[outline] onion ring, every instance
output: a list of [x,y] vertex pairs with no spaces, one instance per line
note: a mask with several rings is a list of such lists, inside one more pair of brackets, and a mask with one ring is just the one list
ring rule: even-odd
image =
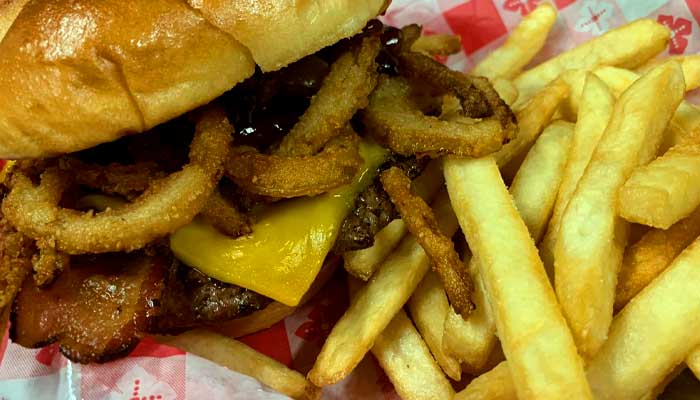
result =
[[435,34],[437,35],[421,36],[412,44],[410,51],[421,53],[432,55],[446,56],[458,53],[462,49],[460,37],[461,36],[445,34]]
[[379,39],[373,35],[363,39],[360,45],[343,54],[332,66],[319,91],[313,98],[309,107],[297,123],[283,139],[279,146],[275,151],[275,155],[286,156],[306,156],[315,154],[332,138],[340,133],[356,112],[367,105],[369,96],[376,86],[378,74],[375,61],[381,46]]
[[76,183],[95,189],[98,189],[104,193],[109,194],[117,194],[128,198],[132,198],[146,190],[153,180],[160,179],[167,175],[163,172],[158,170],[157,164],[152,162],[139,163],[128,165],[115,163],[105,166],[85,163],[75,158],[64,158],[59,161],[60,168],[71,171]]
[[459,98],[465,115],[474,118],[484,118],[492,116],[499,121],[503,129],[507,131],[507,138],[512,139],[517,131],[517,119],[511,109],[501,98],[486,78],[466,75],[450,69],[427,56],[417,53],[407,52],[400,55],[402,72],[411,79],[427,83],[428,85],[442,89],[446,93],[450,93]]
[[215,190],[205,205],[201,212],[202,217],[215,227],[227,235],[234,237],[252,233],[250,218],[224,197],[219,190]]
[[235,148],[225,165],[226,175],[243,189],[254,194],[282,198],[316,195],[338,187],[350,183],[361,167],[363,162],[358,149],[359,137],[347,127],[346,133],[334,139],[318,154],[311,156],[289,157],[261,154],[254,148],[243,146]]
[[509,131],[503,129],[500,123],[494,119],[477,120],[464,117],[457,121],[446,121],[430,116],[425,115],[411,99],[411,87],[406,78],[383,78],[370,98],[370,104],[362,113],[363,122],[374,139],[401,155],[426,155],[437,156],[447,154],[453,154],[461,156],[479,157],[498,151],[509,137]]
[[2,218],[0,224],[0,309],[11,303],[21,286],[24,280],[32,270],[32,256],[35,252],[35,248],[32,240],[23,234],[16,231],[6,219]]
[[398,210],[409,231],[414,235],[432,261],[433,270],[437,273],[441,280],[452,306],[466,319],[474,308],[471,298],[474,289],[471,278],[454,248],[452,241],[441,232],[435,216],[431,208],[418,196],[410,192],[411,181],[398,167],[392,167],[380,175],[382,184]]
[[46,286],[53,282],[57,275],[58,274],[68,269],[70,264],[70,256],[65,253],[57,251],[50,247],[43,247],[39,246],[39,253],[34,255],[32,258],[32,262],[34,273],[34,280],[36,285],[40,287]]
[[54,244],[57,250],[70,254],[99,253],[136,250],[190,222],[202,209],[213,191],[223,172],[223,164],[229,153],[232,129],[223,111],[211,109],[203,114],[197,124],[189,155],[190,161],[183,169],[164,178],[153,182],[145,192],[131,203],[117,209],[109,209],[96,214],[61,208],[58,204],[71,179],[68,173],[57,168],[49,168],[42,174],[40,183],[37,187],[25,175],[18,173],[13,176],[14,186],[3,202],[2,210],[8,220],[21,232],[34,239]]

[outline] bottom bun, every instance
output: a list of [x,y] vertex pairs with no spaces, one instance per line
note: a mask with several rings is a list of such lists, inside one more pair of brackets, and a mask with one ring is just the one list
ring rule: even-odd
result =
[[273,302],[263,309],[255,312],[247,316],[222,323],[210,328],[215,331],[224,335],[236,338],[257,332],[269,328],[278,322],[293,314],[297,308],[302,306],[313,297],[324,286],[334,273],[337,267],[340,263],[340,257],[332,256],[327,258],[313,283],[298,305],[294,307],[288,306],[278,302]]

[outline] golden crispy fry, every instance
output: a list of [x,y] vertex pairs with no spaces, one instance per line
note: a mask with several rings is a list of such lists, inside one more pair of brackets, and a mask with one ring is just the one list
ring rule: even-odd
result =
[[349,274],[364,281],[369,280],[376,270],[390,253],[391,254],[406,234],[407,230],[405,223],[400,219],[395,219],[377,233],[374,237],[374,244],[369,248],[353,251],[349,251],[342,254],[344,261],[344,267]]
[[672,59],[678,61],[682,67],[684,75],[686,87],[686,91],[690,91],[700,87],[700,55],[696,54],[695,55],[677,56],[666,58],[653,59],[644,65],[636,69],[636,73],[643,74],[647,72],[668,59]]
[[521,74],[514,82],[520,93],[520,97],[516,105],[525,103],[531,96],[566,70],[575,70],[580,69],[591,70],[597,67],[606,65],[632,68],[641,65],[665,49],[670,37],[670,32],[666,27],[650,19],[640,19],[609,31],[602,35],[568,51],[564,52]]
[[411,181],[399,168],[393,167],[381,173],[381,181],[386,191],[400,214],[408,229],[417,239],[432,261],[433,269],[438,275],[444,286],[452,306],[466,319],[474,308],[471,298],[473,290],[473,284],[466,270],[466,266],[461,261],[450,238],[442,234],[435,216],[431,208],[419,197],[412,193],[410,189]]
[[459,361],[451,355],[447,354],[443,346],[444,323],[450,309],[449,303],[444,288],[437,275],[433,272],[428,272],[416,289],[408,303],[408,307],[412,319],[431,352],[442,369],[451,379],[457,381],[461,380],[461,369]]
[[[365,249],[354,251],[350,251],[343,254],[345,269],[352,275],[365,281],[369,279],[379,266],[384,259],[394,250],[406,233],[407,229],[405,223],[400,219],[396,219],[375,235],[374,244],[370,247]],[[440,161],[435,160],[430,162],[424,171],[412,183],[413,189],[417,195],[429,203],[444,184],[442,172],[442,165]]]
[[209,108],[198,121],[190,149],[190,162],[180,170],[163,179],[154,181],[144,193],[132,202],[117,209],[110,209],[96,214],[82,213],[60,207],[59,201],[71,178],[67,172],[52,168],[43,173],[40,185],[35,186],[30,179],[20,173],[13,175],[14,187],[2,204],[3,213],[19,231],[34,239],[46,241],[60,251],[70,254],[99,253],[136,250],[176,230],[191,221],[200,212],[222,175],[224,160],[228,157],[232,129],[223,111]]
[[700,347],[695,347],[686,358],[685,361],[687,365],[692,371],[696,378],[700,380]]
[[509,80],[502,79],[496,78],[492,82],[494,89],[503,100],[506,104],[511,105],[517,100],[518,95],[518,91],[514,84]]
[[482,76],[492,79],[499,78],[510,79],[515,78],[520,71],[527,65],[542,48],[557,16],[557,11],[551,4],[542,3],[522,20],[510,34],[506,42],[500,47],[493,51],[472,70],[471,74]]
[[334,137],[342,133],[343,129],[357,111],[367,106],[369,96],[376,86],[377,76],[375,59],[382,45],[377,37],[370,36],[363,39],[362,43],[341,56],[332,66],[319,91],[312,99],[310,106],[297,123],[283,139],[275,154],[281,156],[311,156],[320,150]]
[[587,73],[585,84],[582,94],[572,144],[561,182],[552,214],[545,237],[539,247],[541,257],[550,278],[554,277],[554,250],[562,216],[579,182],[610,119],[614,107],[615,99],[606,85],[595,75]]
[[517,400],[518,398],[507,362],[503,361],[491,370],[479,376],[469,383],[467,387],[455,395],[454,400]]
[[665,139],[661,146],[661,151],[664,152],[672,147],[680,144],[695,143],[700,143],[700,108],[685,101],[684,100],[679,106],[667,130]]
[[[664,135],[664,138],[659,150],[662,154],[672,147],[679,144],[694,143],[700,143],[700,109],[686,101],[682,101],[675,112],[673,117]],[[597,68],[594,72],[610,89],[613,94],[618,97],[634,82],[639,78],[639,74],[625,69],[608,66]],[[569,106],[573,109],[577,109],[577,102],[572,100],[580,98],[575,94],[580,92],[580,90],[572,89],[572,96],[569,97]]]
[[514,179],[509,189],[515,204],[535,243],[538,243],[550,219],[569,154],[573,136],[574,124],[560,120],[552,122],[542,133],[528,153]]
[[425,53],[429,55],[451,55],[460,52],[462,48],[461,43],[461,37],[457,35],[439,34],[434,34],[436,35],[420,36],[412,45],[410,50],[414,52]]
[[354,132],[347,132],[341,136],[333,140],[318,154],[309,156],[283,156],[262,154],[252,147],[242,146],[234,149],[225,166],[226,175],[243,189],[252,193],[266,196],[287,198],[305,196],[313,196],[350,183],[361,168],[363,162],[358,150],[359,138]]
[[[430,260],[414,236],[406,236],[398,247],[382,264],[369,281],[357,294],[349,308],[333,328],[308,376],[311,381],[320,386],[326,386],[339,381],[349,374],[371,348],[376,338],[386,327],[409,298],[430,267]],[[457,222],[446,193],[442,192],[432,204],[442,231],[447,236],[453,235],[457,228]]]
[[474,294],[472,297],[476,307],[475,311],[466,320],[449,308],[444,324],[443,346],[448,354],[452,354],[463,362],[465,372],[474,375],[482,373],[487,366],[489,359],[495,348],[497,343],[495,319],[492,308],[487,299],[483,282],[481,278],[480,265],[473,256],[469,262],[469,271],[475,286]]
[[610,328],[607,340],[588,366],[587,376],[596,399],[638,399],[656,387],[673,368],[684,360],[691,350],[700,345],[700,293],[697,289],[700,285],[700,240],[697,240],[675,259],[671,266],[646,288],[616,316]]
[[454,395],[454,390],[436,363],[423,340],[403,310],[400,310],[381,334],[376,339],[372,349],[372,353],[386,373],[401,398],[407,400],[418,400],[451,399]]
[[370,98],[370,104],[362,113],[364,123],[375,139],[398,153],[406,155],[418,154],[439,155],[445,152],[468,156],[476,156],[489,154],[501,148],[509,133],[503,129],[500,122],[495,119],[473,120],[465,117],[459,122],[447,121],[423,114],[411,100],[411,87],[405,79],[399,78],[382,79]]
[[610,121],[562,216],[555,247],[555,287],[562,309],[568,321],[580,352],[585,357],[593,356],[605,339],[611,321],[617,275],[627,241],[628,223],[617,216],[617,193],[636,166],[649,161],[655,156],[664,130],[674,111],[684,95],[682,72],[678,63],[670,62],[658,67],[637,81],[623,94],[615,105]]
[[561,103],[569,94],[569,86],[562,80],[556,80],[536,94],[517,114],[519,132],[516,138],[502,147],[494,156],[498,164],[503,170],[505,175],[510,178],[514,177],[528,151],[542,131],[549,123],[553,115]]
[[686,217],[700,205],[700,143],[689,145],[679,145],[672,148],[662,156],[656,159],[647,165],[637,168],[621,188],[619,194],[619,214],[628,221],[663,229],[667,229],[676,222]]
[[[634,72],[622,68],[607,66],[603,66],[591,71],[581,70],[567,71],[561,76],[569,85],[571,89],[571,94],[563,104],[561,108],[564,115],[568,120],[575,121],[580,112],[579,108],[583,95],[584,86],[590,73],[592,73],[606,85],[609,92],[616,98],[620,96],[629,86],[639,78],[639,75]],[[606,100],[609,95],[606,95],[604,100]]]
[[648,232],[636,243],[626,249],[618,277],[614,309],[619,311],[635,296],[654,279],[665,270],[678,255],[684,249],[696,238],[700,235],[700,207],[689,216],[673,225],[667,230],[653,229]]
[[641,400],[657,400],[664,392],[667,386],[672,382],[685,370],[686,366],[682,363],[678,365],[662,379],[662,381],[656,385],[653,389],[646,394],[639,399]]
[[233,237],[237,237],[252,232],[250,218],[242,212],[233,204],[223,196],[219,190],[215,190],[203,208],[201,214],[205,220],[224,233]]
[[[518,394],[521,399],[558,399],[569,398],[586,399],[591,397],[583,369],[583,363],[577,352],[573,339],[559,308],[553,291],[526,226],[518,214],[494,160],[489,157],[480,159],[466,159],[448,158],[445,162],[445,177],[452,204],[473,255],[478,259],[489,302],[493,308],[499,338],[513,375]],[[551,362],[550,355],[557,355],[556,363]]]
[[289,368],[275,360],[254,350],[243,343],[231,338],[212,332],[204,330],[192,330],[177,336],[162,336],[157,339],[162,343],[173,346],[214,362],[229,369],[255,378],[266,385],[282,393],[295,399],[318,399],[320,395],[320,389],[314,386],[299,373]]

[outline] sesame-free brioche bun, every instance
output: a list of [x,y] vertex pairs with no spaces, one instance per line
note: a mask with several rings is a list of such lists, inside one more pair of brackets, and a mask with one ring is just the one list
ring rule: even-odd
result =
[[141,132],[209,102],[253,74],[257,63],[263,71],[275,70],[360,31],[368,21],[386,9],[387,0],[18,0],[0,1],[0,35],[6,30],[0,49],[0,159],[42,158],[89,148],[132,133]]

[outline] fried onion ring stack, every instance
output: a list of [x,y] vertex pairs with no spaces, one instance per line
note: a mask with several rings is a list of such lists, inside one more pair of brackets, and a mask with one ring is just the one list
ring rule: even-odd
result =
[[[130,136],[87,150],[46,159],[18,161],[12,169],[3,170],[6,192],[2,201],[0,225],[0,309],[10,304],[20,288],[25,288],[15,302],[13,341],[35,347],[58,340],[62,352],[80,362],[106,361],[132,348],[143,333],[166,326],[188,326],[218,318],[237,318],[265,307],[271,300],[248,289],[218,281],[199,273],[181,274],[191,268],[176,260],[163,239],[197,217],[232,238],[253,233],[255,208],[291,198],[319,195],[352,183],[366,164],[359,150],[362,141],[377,142],[387,148],[388,159],[376,172],[384,171],[355,200],[354,211],[343,223],[333,251],[338,253],[370,247],[375,234],[393,219],[403,217],[410,231],[420,237],[448,292],[451,303],[464,317],[473,309],[471,281],[448,238],[440,233],[428,206],[409,191],[410,180],[420,175],[428,160],[449,154],[480,157],[497,151],[517,134],[515,116],[487,79],[454,72],[425,54],[442,54],[455,46],[443,48],[427,41],[411,51],[422,30],[416,24],[400,30],[371,23],[363,33],[303,59],[285,71],[257,74],[215,101],[144,134]],[[254,131],[262,139],[256,142],[228,121],[251,121],[256,106],[267,119],[260,124],[275,127],[277,137]],[[94,302],[105,310],[81,310],[81,298],[89,285],[102,289],[114,287],[123,293]],[[187,299],[204,299],[207,306],[197,310],[190,300],[167,301],[167,315],[159,315],[158,303],[170,292],[185,293]],[[272,110],[278,98],[290,103],[283,134]],[[289,89],[290,77],[314,65],[313,80],[295,76],[294,81],[307,87]],[[261,103],[243,107],[250,97],[237,95],[253,87]],[[201,314],[201,309],[220,304],[221,297],[234,307]],[[189,316],[185,325],[163,320],[177,315]],[[109,312],[120,316],[100,324]],[[286,98],[279,93],[305,93]],[[39,330],[35,325],[42,320],[49,321]],[[100,339],[89,343],[91,333]],[[52,305],[53,295],[62,301]],[[69,310],[62,317],[57,310]]]

